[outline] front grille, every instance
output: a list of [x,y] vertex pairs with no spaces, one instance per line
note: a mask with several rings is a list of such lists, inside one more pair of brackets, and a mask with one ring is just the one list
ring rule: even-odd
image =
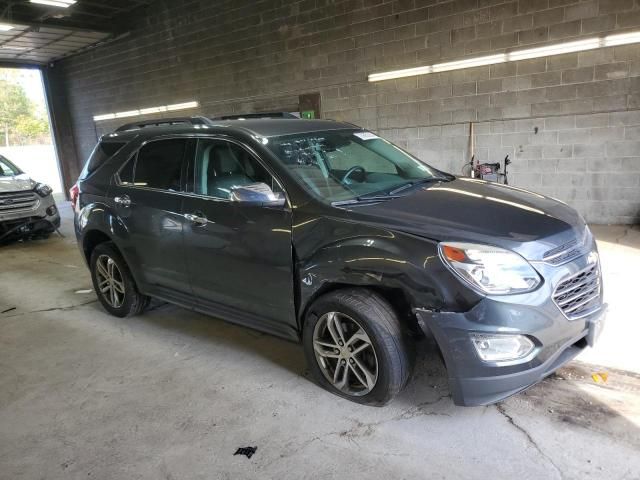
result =
[[24,212],[32,210],[36,208],[39,200],[37,194],[31,191],[22,192],[0,193],[0,214],[8,214]]
[[600,308],[601,304],[600,296],[601,288],[600,270],[598,264],[595,263],[562,281],[556,288],[552,298],[556,304],[567,317],[572,320],[581,318],[592,313]]
[[581,255],[581,247],[576,239],[548,251],[543,256],[543,261],[553,265],[559,265]]

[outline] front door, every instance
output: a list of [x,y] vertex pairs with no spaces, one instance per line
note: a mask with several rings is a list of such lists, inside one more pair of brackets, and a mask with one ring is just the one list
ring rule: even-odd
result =
[[124,255],[140,283],[158,293],[167,292],[191,293],[186,268],[183,239],[184,218],[182,214],[182,177],[183,162],[195,141],[185,138],[172,138],[153,141],[143,146],[135,156],[121,170],[110,193],[116,211],[124,226],[126,240],[122,246]]
[[280,334],[293,334],[296,323],[295,319],[291,231],[291,212],[289,207],[266,207],[245,205],[229,200],[233,187],[262,181],[276,190],[280,189],[275,179],[248,149],[226,139],[199,139],[194,160],[192,194],[185,196],[183,210],[192,223],[184,226],[188,268],[193,291],[206,309],[216,311],[228,319]]

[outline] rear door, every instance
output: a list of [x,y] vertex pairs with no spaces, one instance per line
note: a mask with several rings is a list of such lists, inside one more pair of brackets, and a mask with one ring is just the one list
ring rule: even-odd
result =
[[291,223],[292,215],[289,207],[268,207],[245,205],[230,200],[230,193],[234,186],[263,182],[284,194],[276,179],[247,147],[236,142],[223,139],[202,138],[198,142],[193,170],[192,194],[185,196],[183,208],[185,215],[195,220],[184,226],[187,261],[193,291],[205,308],[217,311],[229,319],[281,334],[291,334],[295,327]]
[[185,220],[182,214],[184,162],[196,141],[188,138],[167,138],[152,141],[143,145],[118,173],[115,184],[109,192],[119,218],[123,223],[126,241],[122,247],[126,259],[131,266],[137,279],[161,294],[166,293],[173,297],[173,292],[189,295],[191,292],[187,276],[183,234]]

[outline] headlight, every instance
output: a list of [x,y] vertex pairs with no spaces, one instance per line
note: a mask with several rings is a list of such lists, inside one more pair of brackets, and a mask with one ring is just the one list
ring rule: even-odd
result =
[[440,257],[461,278],[483,293],[494,295],[501,295],[523,293],[535,289],[541,282],[540,276],[526,260],[514,252],[497,247],[487,245],[467,243],[445,242],[439,244]]
[[35,190],[42,198],[49,196],[52,192],[52,188],[45,184],[39,183],[35,186]]

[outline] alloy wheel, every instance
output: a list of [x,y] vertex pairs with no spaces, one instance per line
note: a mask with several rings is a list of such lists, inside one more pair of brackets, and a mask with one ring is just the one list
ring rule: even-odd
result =
[[96,265],[96,274],[99,292],[110,306],[114,308],[120,308],[124,302],[125,292],[125,287],[122,275],[117,265],[113,259],[107,255],[100,255],[97,260]]
[[372,391],[376,384],[378,376],[378,361],[372,341],[357,321],[345,314],[338,312],[328,312],[321,317],[316,324],[313,335],[313,347],[317,362],[324,376],[336,388],[349,396],[363,396]]

